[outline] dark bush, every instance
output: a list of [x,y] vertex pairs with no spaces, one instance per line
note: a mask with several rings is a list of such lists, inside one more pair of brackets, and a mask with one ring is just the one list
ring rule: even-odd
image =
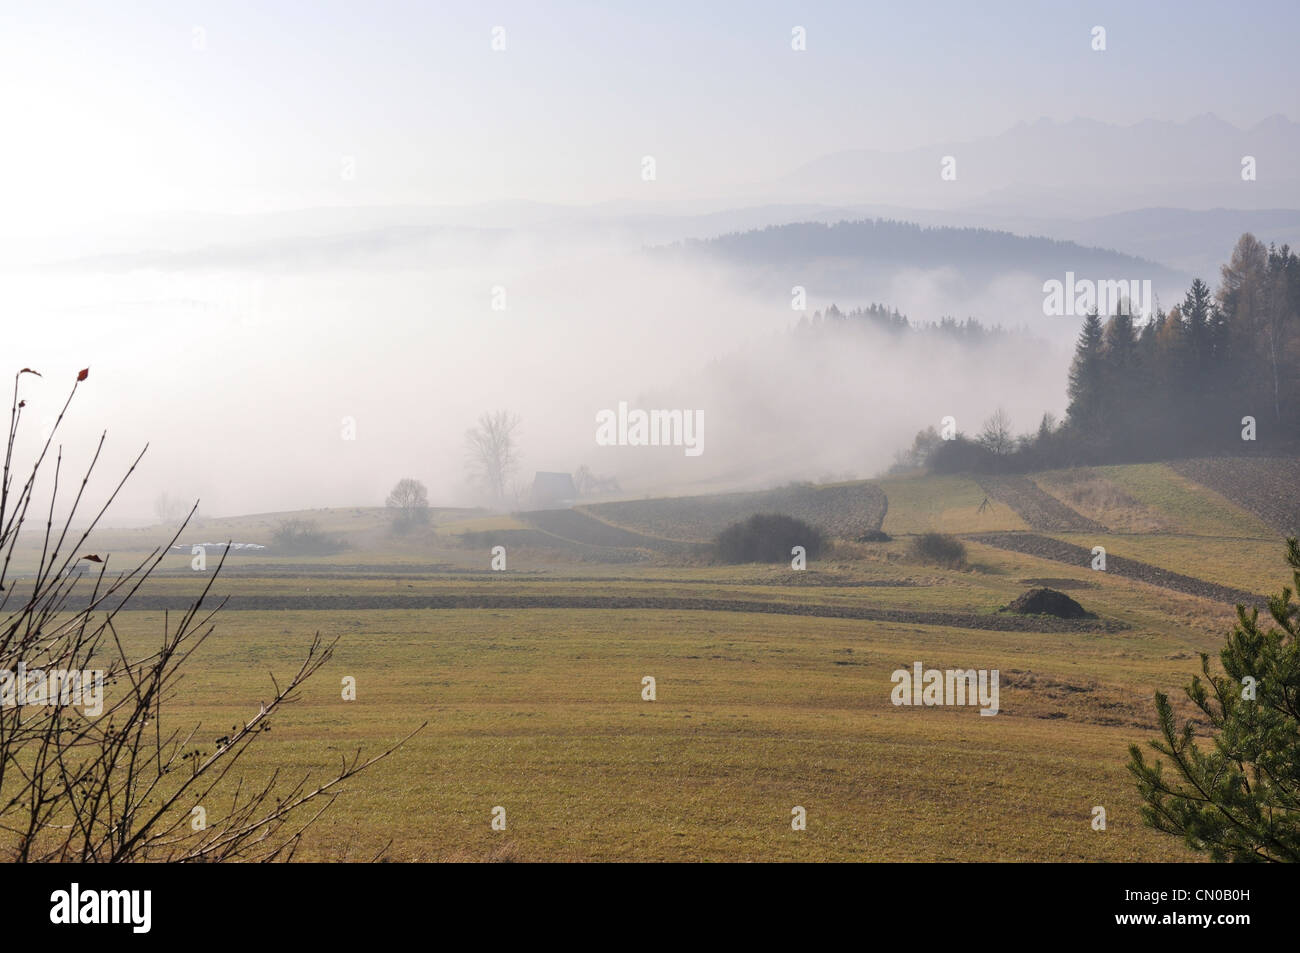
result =
[[323,533],[314,521],[294,518],[281,521],[273,535],[273,547],[276,554],[299,555],[327,555],[345,550],[348,546],[342,539]]
[[821,530],[797,518],[779,514],[756,514],[723,530],[715,539],[714,547],[717,558],[728,563],[767,562],[787,562],[792,558],[791,549],[801,545],[809,558],[817,557],[826,547],[826,538]]
[[954,536],[940,533],[925,533],[913,539],[910,549],[912,557],[924,563],[934,564],[948,569],[960,569],[966,566],[966,550],[964,544]]
[[939,474],[970,473],[987,473],[997,471],[1005,461],[1001,461],[989,450],[980,444],[959,435],[952,439],[942,441],[932,449],[926,461],[927,466],[932,473]]

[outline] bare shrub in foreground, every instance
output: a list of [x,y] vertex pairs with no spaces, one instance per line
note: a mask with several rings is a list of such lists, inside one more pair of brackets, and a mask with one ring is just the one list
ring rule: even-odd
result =
[[[56,451],[49,505],[33,512],[34,486],[77,388],[75,383],[23,484],[14,485],[14,447],[25,404],[18,395],[25,369],[16,375],[0,500],[0,857],[17,862],[64,861],[84,862],[286,860],[294,856],[304,832],[331,804],[341,783],[395,751],[410,735],[376,756],[364,758],[360,750],[323,780],[272,777],[255,785],[234,773],[235,765],[270,725],[269,721],[332,656],[334,645],[316,636],[297,670],[282,684],[271,675],[271,698],[206,752],[195,739],[198,728],[171,728],[167,714],[185,663],[213,630],[212,617],[220,607],[205,608],[220,565],[194,603],[177,618],[166,616],[156,648],[141,655],[128,652],[118,631],[119,616],[185,528],[134,566],[111,575],[109,557],[84,551],[90,535],[143,456],[144,450],[83,530],[71,528],[104,442],[103,435],[63,520],[54,518],[62,478],[62,451]],[[30,515],[39,519],[32,571],[10,575],[19,537]],[[201,827],[192,811],[202,804],[211,812]]]

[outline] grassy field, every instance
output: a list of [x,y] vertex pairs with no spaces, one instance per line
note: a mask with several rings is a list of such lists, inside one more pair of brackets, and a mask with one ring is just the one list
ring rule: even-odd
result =
[[[507,845],[521,859],[1169,859],[1182,849],[1141,829],[1123,762],[1126,743],[1149,734],[1141,698],[1171,675],[1169,660],[1195,647],[1174,636],[1138,656],[1127,637],[1027,638],[1023,635],[801,619],[722,613],[586,611],[470,612],[228,613],[196,662],[178,719],[204,723],[213,737],[250,715],[270,688],[266,672],[288,673],[312,630],[343,637],[336,658],[254,749],[250,777],[272,770],[321,774],[359,744],[375,750],[427,719],[430,726],[398,753],[356,780],[311,838],[305,857],[486,858]],[[917,659],[929,666],[999,667],[1004,675],[999,716],[983,718],[974,710],[893,708],[888,673]],[[1104,837],[1087,826],[1093,804],[1106,805],[1111,821]],[[809,831],[790,831],[790,809],[797,804],[809,810]],[[342,702],[338,685],[345,674],[357,678],[358,700]],[[491,832],[488,814],[497,804],[507,808],[507,831]],[[641,678],[656,678],[657,700],[641,700]],[[140,636],[162,619],[138,612]]]
[[[1164,463],[1090,468],[1071,471],[1055,471],[1038,475],[1038,484],[1076,508],[1089,509],[1083,514],[1118,532],[1149,532],[1154,529],[1172,535],[1229,538],[1276,538],[1277,534],[1244,508],[1233,503],[1211,489],[1194,483]],[[1070,485],[1078,486],[1076,493],[1069,492]],[[1091,508],[1082,502],[1089,499],[1094,502]],[[1088,494],[1095,487],[1103,492]],[[1068,472],[1074,479],[1062,479]]]
[[[289,675],[315,632],[340,639],[336,656],[245,757],[248,778],[323,776],[359,746],[373,754],[427,720],[427,727],[388,759],[357,778],[309,834],[299,856],[312,859],[475,860],[1196,860],[1180,843],[1141,826],[1136,791],[1126,768],[1128,744],[1153,738],[1152,692],[1179,690],[1197,669],[1196,652],[1216,651],[1234,615],[1228,604],[970,541],[968,569],[947,571],[911,561],[908,534],[934,529],[960,533],[1025,530],[1025,522],[1006,504],[978,510],[985,493],[963,477],[882,480],[891,543],[841,542],[802,573],[783,566],[723,566],[671,553],[641,552],[636,563],[606,562],[557,549],[511,547],[507,572],[490,572],[486,548],[460,545],[459,534],[519,531],[529,521],[468,511],[440,511],[429,529],[398,539],[386,534],[381,510],[304,513],[350,541],[350,549],[326,557],[233,553],[215,591],[233,598],[189,668],[166,725],[200,725],[196,746],[210,752],[216,738],[253,715],[276,677]],[[1284,581],[1282,540],[1223,498],[1153,466],[1088,473],[1090,492],[1113,486],[1172,528],[1158,533],[1057,534],[1198,578],[1263,592]],[[891,703],[891,673],[919,661],[929,668],[998,669],[1001,711],[985,718],[973,707],[899,707]],[[169,555],[140,599],[145,608],[122,612],[119,628],[128,645],[143,651],[157,640],[164,605],[193,596],[211,573],[192,571],[188,551]],[[1067,590],[1106,627],[998,629],[999,609],[1032,585]],[[265,541],[280,515],[209,522],[181,539]],[[165,535],[160,528],[106,533],[95,544],[116,565]],[[788,614],[798,609],[899,613],[885,620]],[[400,608],[385,599],[460,598],[454,608]],[[1059,493],[1080,482],[1046,475],[1038,486]],[[531,599],[527,609],[493,604],[502,594]],[[807,810],[807,831],[790,829],[795,806]],[[1091,829],[1093,807],[1106,807],[1107,830]],[[357,700],[340,697],[343,676],[356,678]],[[491,811],[506,808],[507,830],[491,830]],[[656,700],[641,699],[644,676],[656,679]],[[933,612],[952,613],[953,625],[921,621]],[[744,611],[716,611],[718,599],[750,606]]]
[[985,504],[987,495],[973,479],[960,476],[933,476],[929,477],[903,477],[879,481],[890,503],[882,528],[891,535],[937,531],[953,533],[1022,530],[1028,526],[1010,507],[991,501]]

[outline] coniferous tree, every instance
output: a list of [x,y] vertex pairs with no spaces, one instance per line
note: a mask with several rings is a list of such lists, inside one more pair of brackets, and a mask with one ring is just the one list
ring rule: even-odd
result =
[[1194,378],[1199,378],[1209,369],[1211,353],[1210,346],[1209,325],[1213,303],[1209,287],[1200,279],[1196,277],[1185,296],[1180,312],[1186,323],[1187,342],[1190,351],[1191,365],[1188,369]]
[[1069,423],[1086,436],[1095,437],[1101,425],[1103,329],[1099,314],[1094,311],[1087,315],[1081,330],[1069,376],[1068,394],[1070,399],[1067,415]]
[[1106,324],[1102,354],[1102,381],[1101,402],[1105,433],[1104,443],[1111,452],[1118,451],[1126,455],[1136,447],[1136,437],[1147,409],[1141,399],[1140,387],[1138,339],[1131,314],[1125,313],[1128,308],[1121,306]]
[[1211,674],[1208,654],[1202,652],[1202,673],[1186,688],[1187,696],[1216,732],[1212,746],[1198,747],[1190,720],[1178,727],[1168,696],[1157,691],[1155,701],[1162,739],[1149,742],[1156,751],[1170,759],[1175,777],[1166,775],[1164,760],[1145,761],[1140,746],[1131,744],[1129,769],[1137,779],[1144,821],[1153,828],[1182,838],[1192,849],[1208,852],[1214,861],[1300,861],[1300,649],[1300,609],[1291,599],[1300,588],[1300,547],[1294,537],[1287,542],[1287,560],[1293,571],[1294,589],[1286,586],[1269,600],[1268,612],[1279,627],[1260,627],[1259,610],[1238,605],[1238,620],[1219,655],[1224,674]]
[[1159,432],[1155,445],[1168,454],[1183,451],[1193,445],[1198,418],[1193,408],[1197,395],[1190,370],[1193,361],[1189,330],[1180,306],[1174,306],[1169,313],[1159,316],[1155,333],[1155,346],[1149,367],[1151,376],[1150,385],[1154,392],[1151,404]]
[[1104,339],[1104,365],[1113,377],[1121,377],[1135,368],[1137,364],[1137,334],[1131,315],[1121,309],[1106,323]]

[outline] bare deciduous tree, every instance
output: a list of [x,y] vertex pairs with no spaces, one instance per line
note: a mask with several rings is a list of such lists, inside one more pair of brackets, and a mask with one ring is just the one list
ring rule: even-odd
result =
[[574,473],[572,478],[579,495],[583,497],[595,496],[608,493],[618,493],[622,491],[617,478],[610,476],[605,476],[593,473],[587,465],[581,465]]
[[995,455],[1002,456],[1010,454],[1014,450],[1015,442],[1012,432],[1010,417],[1000,406],[992,416],[985,421],[978,442]]
[[466,433],[467,464],[471,478],[485,489],[495,502],[505,501],[507,486],[518,467],[517,448],[514,434],[520,423],[520,417],[503,410],[482,415],[476,426]]
[[385,505],[392,513],[392,525],[395,532],[402,533],[416,526],[426,524],[429,518],[428,490],[421,482],[411,478],[402,478],[394,487],[388,496]]
[[154,512],[160,524],[174,524],[178,521],[185,518],[190,511],[190,507],[183,500],[173,497],[166,492],[162,492],[154,499]]
[[[166,724],[183,666],[212,630],[216,608],[206,608],[220,565],[198,598],[177,618],[165,614],[161,640],[141,655],[127,648],[134,640],[119,630],[119,615],[168,552],[164,545],[117,575],[110,574],[110,556],[84,552],[91,534],[138,464],[144,450],[83,530],[71,528],[104,442],[103,434],[63,521],[54,518],[63,454],[56,451],[50,502],[30,551],[18,552],[19,563],[33,561],[20,586],[8,575],[51,442],[76,392],[75,384],[23,484],[14,486],[13,453],[25,402],[18,399],[23,369],[16,377],[0,495],[0,792],[0,858],[16,861],[75,861],[79,862],[287,860],[298,850],[304,832],[328,807],[342,782],[392,753],[406,738],[376,756],[364,759],[360,749],[323,780],[282,779],[279,771],[257,784],[233,773],[236,764],[270,725],[269,721],[332,656],[334,645],[315,637],[298,669],[282,684],[271,675],[271,693],[255,713],[211,744],[195,741],[198,728],[178,729]],[[193,821],[195,807],[210,812],[201,825]]]

